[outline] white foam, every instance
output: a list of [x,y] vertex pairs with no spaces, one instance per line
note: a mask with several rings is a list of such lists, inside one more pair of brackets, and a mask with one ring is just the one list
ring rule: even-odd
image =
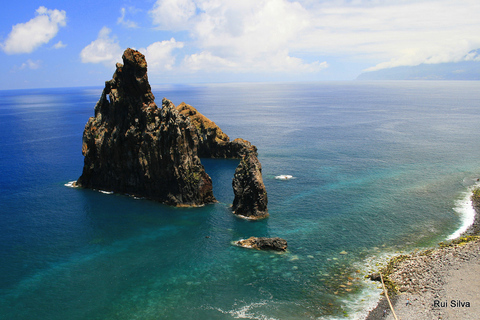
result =
[[[77,188],[76,184],[75,186],[76,181],[72,181],[65,183],[64,186],[73,188]],[[95,190],[94,188],[94,190],[104,194],[108,194],[110,195],[115,193],[113,191],[99,190]],[[137,198],[135,199],[139,199],[141,198]]]
[[[352,274],[352,277],[360,277],[362,280],[361,288],[358,292],[346,295],[346,297],[340,300],[348,314],[348,319],[353,319],[357,320],[366,318],[369,312],[377,306],[382,297],[381,292],[383,291],[378,282],[370,280],[364,276],[376,272],[387,265],[391,258],[405,252],[392,251],[395,249],[387,249],[373,248],[371,253],[362,261],[356,262],[351,266],[355,269],[360,270],[360,273],[356,274]],[[345,316],[335,316],[326,315],[317,319],[322,320],[336,320],[345,319]]]
[[374,309],[377,305],[382,296],[380,294],[383,290],[378,288],[378,283],[368,280],[364,280],[364,288],[360,292],[348,297],[348,298],[342,300],[343,304],[348,307],[349,311],[348,314],[350,319],[365,319],[368,315],[370,311]]
[[479,186],[477,185],[470,188],[464,195],[462,199],[456,201],[455,206],[453,209],[455,212],[459,214],[462,222],[460,227],[454,233],[447,237],[447,240],[451,240],[460,237],[462,233],[464,233],[474,223],[476,214],[471,198],[473,188]]
[[294,178],[292,175],[279,175],[274,177],[276,178],[274,179],[281,180],[288,180]]
[[71,181],[65,184],[64,185],[64,186],[74,188],[77,186],[73,185],[77,182],[75,181]]
[[276,318],[272,318],[262,314],[257,314],[251,309],[264,306],[268,304],[265,300],[261,302],[256,302],[240,307],[236,309],[228,310],[223,310],[219,308],[213,307],[208,307],[205,309],[211,309],[216,310],[224,314],[228,314],[234,318],[239,319],[244,319],[267,320],[277,320]]

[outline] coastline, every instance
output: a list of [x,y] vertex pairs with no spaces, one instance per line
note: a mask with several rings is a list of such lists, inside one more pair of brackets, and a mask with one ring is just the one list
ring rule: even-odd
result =
[[[392,258],[386,268],[381,270],[382,274],[387,274],[389,296],[398,319],[477,319],[480,312],[480,296],[477,291],[480,284],[480,225],[480,193],[473,192],[471,196],[472,203],[475,213],[473,223],[459,238],[440,244],[440,247],[433,248],[411,254]],[[371,310],[365,320],[388,319],[395,319],[390,309],[386,298],[382,297],[375,308]]]

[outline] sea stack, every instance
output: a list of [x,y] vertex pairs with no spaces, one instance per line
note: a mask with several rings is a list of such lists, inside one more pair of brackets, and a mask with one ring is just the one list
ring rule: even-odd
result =
[[157,107],[148,81],[146,57],[137,51],[128,48],[123,55],[123,64],[118,64],[112,80],[106,82],[101,96],[95,107],[95,117],[90,118],[84,129],[82,153],[85,157],[83,172],[77,182],[78,186],[140,196],[176,206],[197,206],[215,202],[211,180],[205,171],[197,154],[198,138],[196,130],[191,124],[189,118],[179,113],[171,101],[163,98],[161,110]]
[[257,150],[255,146],[252,146],[244,151],[246,152],[241,159],[240,163],[236,169],[232,183],[235,196],[232,208],[233,212],[238,215],[253,220],[262,219],[269,216],[267,207],[268,201],[266,189],[262,177],[262,168],[257,156]]
[[247,141],[242,139],[231,140],[217,125],[188,104],[182,103],[177,107],[168,99],[163,99],[161,108],[157,107],[147,78],[147,63],[143,54],[133,49],[126,49],[122,57],[123,64],[118,63],[112,79],[106,82],[100,98],[95,107],[95,116],[89,119],[84,129],[82,152],[85,158],[83,171],[76,183],[77,186],[139,196],[175,206],[198,206],[216,202],[212,189],[212,182],[200,161],[200,157],[241,159],[233,180],[234,198],[233,213],[252,219],[268,217],[266,191],[261,174],[261,165],[257,158],[257,148]]

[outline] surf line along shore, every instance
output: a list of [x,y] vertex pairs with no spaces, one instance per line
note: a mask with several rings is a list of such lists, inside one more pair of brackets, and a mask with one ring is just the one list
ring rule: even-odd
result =
[[[406,255],[397,256],[391,259],[385,268],[380,270],[386,282],[395,313],[398,319],[465,319],[477,319],[480,312],[480,218],[480,188],[476,187],[473,191],[471,198],[475,213],[474,223],[458,238],[445,243],[440,243],[438,247]],[[387,299],[383,297],[376,306],[367,316],[365,320],[386,319],[395,319],[388,305]],[[380,274],[371,274],[370,278],[375,281]]]

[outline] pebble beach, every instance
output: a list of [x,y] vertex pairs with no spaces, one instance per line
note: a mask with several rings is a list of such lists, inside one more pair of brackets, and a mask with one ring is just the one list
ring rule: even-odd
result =
[[[480,237],[478,237],[480,200],[473,198],[473,204],[476,211],[475,222],[464,235],[460,238],[434,248],[419,252],[415,252],[407,256],[400,256],[392,259],[388,268],[379,271],[387,275],[390,286],[389,295],[397,319],[477,319],[480,312]],[[366,320],[383,319],[396,319],[385,297],[383,297],[375,308],[367,316]]]

